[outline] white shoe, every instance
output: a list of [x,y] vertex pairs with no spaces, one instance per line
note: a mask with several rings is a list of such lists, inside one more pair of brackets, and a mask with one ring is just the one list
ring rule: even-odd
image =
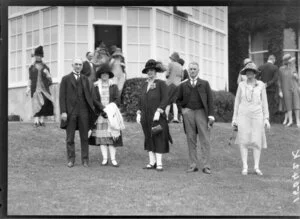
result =
[[241,173],[243,175],[247,175],[248,173],[248,169],[244,168]]
[[258,175],[262,176],[263,174],[260,169],[256,168],[255,170],[254,168],[255,173]]

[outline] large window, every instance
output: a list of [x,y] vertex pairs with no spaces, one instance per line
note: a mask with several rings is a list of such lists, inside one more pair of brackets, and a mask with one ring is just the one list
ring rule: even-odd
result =
[[190,22],[189,25],[189,33],[188,37],[189,45],[188,53],[189,57],[189,61],[195,61],[199,63],[200,59],[200,36],[199,38],[200,29],[199,25],[195,24],[194,24]]
[[121,20],[121,8],[119,7],[108,8],[102,7],[96,7],[94,11],[94,14],[95,20]]
[[10,55],[10,59],[9,71],[10,69],[9,78],[9,82],[11,83],[15,83],[23,80],[22,67],[22,21],[22,17],[16,17],[18,18],[11,19],[9,23],[10,35],[9,41]]
[[135,77],[139,76],[144,65],[151,55],[150,45],[151,45],[150,19],[150,9],[132,8],[128,8],[127,13],[127,43],[128,41],[127,48],[127,72],[130,74],[129,77]]
[[[215,65],[216,77],[219,78],[224,78],[224,73],[223,75],[225,64],[225,37],[224,35],[220,33],[216,33],[216,39],[215,50],[216,58]],[[221,88],[222,84],[220,84],[221,82],[221,80],[217,80],[218,84],[217,83],[218,88]]]
[[223,30],[225,30],[225,14],[224,7],[217,7],[215,8],[216,10],[215,24],[216,28]]
[[203,55],[202,53],[203,60],[202,58],[203,64],[203,74],[207,80],[212,78],[213,70],[212,72],[213,62],[213,31],[207,28],[203,28],[203,38],[202,36],[203,42]]
[[171,52],[170,49],[170,27],[171,29],[170,22],[171,17],[169,14],[159,11],[157,11],[156,24],[156,43],[157,47],[156,51],[157,59],[161,61],[165,64],[167,64],[169,61],[169,56]]
[[26,25],[26,67],[27,70],[32,63],[32,59],[31,55],[33,54],[35,48],[39,46],[40,45],[39,28],[39,22],[36,22],[40,20],[39,13],[40,12],[34,12],[36,13],[31,13],[26,15],[25,17]]
[[88,49],[88,7],[65,7],[64,10],[64,67],[64,73],[66,74],[71,71],[72,67],[71,68],[72,60],[76,57],[81,57],[83,60]]
[[180,57],[185,58],[185,53],[186,47],[185,43],[186,35],[187,21],[184,20],[178,17],[174,17],[174,25],[173,29],[174,37],[173,45],[174,51],[176,51],[179,53]]
[[202,21],[206,24],[211,25],[213,25],[213,8],[211,7],[203,7],[203,17]]

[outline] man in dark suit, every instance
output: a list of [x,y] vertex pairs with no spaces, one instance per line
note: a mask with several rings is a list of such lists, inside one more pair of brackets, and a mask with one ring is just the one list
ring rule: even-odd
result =
[[86,54],[86,58],[87,60],[83,62],[83,66],[81,72],[81,74],[83,74],[88,77],[89,80],[92,85],[94,83],[96,79],[95,72],[95,66],[93,62],[92,64],[93,55],[95,55],[91,52],[87,52]]
[[194,172],[198,171],[197,163],[198,165],[197,152],[196,148],[197,146],[197,133],[199,137],[204,165],[202,171],[207,174],[211,174],[210,165],[210,142],[209,138],[210,134],[210,128],[212,127],[214,120],[213,111],[213,103],[212,92],[208,81],[203,80],[198,77],[199,70],[199,66],[197,62],[193,62],[189,64],[189,69],[188,69],[190,78],[182,82],[179,86],[179,92],[177,102],[182,108],[182,111],[184,127],[187,139],[189,154],[190,165],[186,172]]
[[75,58],[72,65],[74,70],[69,74],[63,77],[60,86],[59,99],[60,105],[61,119],[67,122],[66,129],[66,133],[67,137],[66,142],[67,149],[68,167],[73,167],[75,160],[75,146],[74,142],[75,130],[79,130],[80,137],[81,141],[81,157],[82,163],[84,167],[88,167],[89,155],[88,136],[88,132],[91,126],[94,110],[92,92],[88,78],[84,75],[79,73],[82,69],[82,60],[79,58]]
[[275,56],[271,54],[268,58],[268,62],[262,65],[258,68],[260,72],[258,79],[262,80],[266,85],[266,89],[268,102],[270,115],[270,120],[271,122],[274,118],[278,108],[278,97],[276,93],[277,89],[277,84],[279,72],[278,67],[274,64],[276,60]]

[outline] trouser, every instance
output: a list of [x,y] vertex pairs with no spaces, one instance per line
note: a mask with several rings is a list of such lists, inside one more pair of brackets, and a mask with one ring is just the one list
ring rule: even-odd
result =
[[75,162],[75,146],[74,139],[75,135],[76,127],[78,127],[80,136],[81,146],[81,156],[82,162],[84,161],[88,161],[89,157],[88,135],[88,126],[89,118],[88,113],[81,113],[78,115],[68,115],[68,124],[66,129],[67,139],[66,138],[67,154],[68,162],[73,161],[71,162]]
[[269,112],[270,122],[274,122],[276,112],[278,111],[278,98],[275,91],[268,91],[267,89],[267,94],[268,106]]
[[208,128],[207,120],[206,115],[203,109],[198,110],[194,110],[188,109],[187,108],[183,110],[183,117],[187,140],[189,155],[189,162],[191,167],[197,167],[198,162],[197,153],[197,134],[198,132],[202,157],[202,162],[205,169],[206,167],[210,168],[210,142],[209,140],[210,132]]

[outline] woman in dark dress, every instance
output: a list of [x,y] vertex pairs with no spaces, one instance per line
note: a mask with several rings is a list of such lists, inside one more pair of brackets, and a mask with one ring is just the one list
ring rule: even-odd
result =
[[[137,115],[137,122],[141,124],[145,138],[144,145],[144,149],[149,152],[149,156],[150,162],[143,169],[155,169],[159,171],[163,171],[162,160],[162,153],[169,153],[169,141],[172,143],[168,125],[166,118],[165,109],[168,103],[168,88],[165,82],[161,80],[156,78],[157,72],[164,72],[161,68],[159,63],[152,59],[147,61],[147,62],[142,72],[143,74],[147,74],[148,78],[142,86],[142,92],[139,101]],[[157,125],[160,124],[162,128],[162,132],[157,134],[151,134],[151,128]]]
[[53,99],[50,92],[50,85],[52,84],[52,80],[49,67],[42,61],[44,55],[43,48],[44,47],[40,46],[35,49],[34,55],[35,57],[35,61],[29,68],[29,80],[27,89],[26,94],[31,94],[32,102],[32,108],[34,120],[34,126],[36,127],[41,126],[45,126],[44,120],[44,116],[53,116]]
[[[91,136],[89,140],[89,145],[100,145],[101,152],[103,157],[102,166],[106,166],[108,163],[108,149],[110,153],[111,162],[114,167],[120,167],[116,160],[116,147],[123,146],[121,129],[125,125],[121,124],[119,130],[112,132],[110,125],[109,116],[107,115],[111,112],[106,112],[106,108],[110,103],[114,103],[118,105],[119,96],[118,91],[118,87],[114,83],[112,79],[114,76],[108,63],[104,63],[101,67],[96,73],[97,80],[94,84],[94,95],[93,99],[96,110],[101,113],[98,118],[96,122],[96,127],[92,131]],[[116,135],[113,134],[117,131]]]

